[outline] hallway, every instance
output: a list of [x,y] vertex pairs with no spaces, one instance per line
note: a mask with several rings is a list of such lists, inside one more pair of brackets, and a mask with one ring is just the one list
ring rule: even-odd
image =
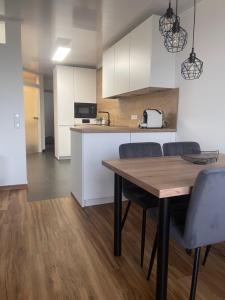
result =
[[54,153],[50,150],[48,150],[42,153],[28,154],[27,157],[28,181],[28,201],[44,200],[49,199],[62,197],[70,195],[70,160],[63,160],[59,161],[54,157]]

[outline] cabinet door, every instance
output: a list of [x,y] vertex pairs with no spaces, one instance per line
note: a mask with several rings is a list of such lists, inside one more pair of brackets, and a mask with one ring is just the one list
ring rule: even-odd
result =
[[143,133],[131,133],[131,143],[146,142],[154,142],[159,143],[162,145],[165,143],[171,142],[175,142],[175,133],[173,132],[147,132]]
[[151,78],[150,85],[154,87],[171,88],[176,88],[175,75],[175,54],[169,53],[163,45],[163,39],[158,29],[159,20],[159,16],[152,15],[151,19],[153,31],[152,32],[152,49],[151,74]]
[[152,49],[151,45],[152,41],[152,24],[151,19],[147,19],[147,20],[132,31],[130,35],[130,75],[130,91],[133,91],[149,87],[150,82],[151,68],[151,53]]
[[55,83],[54,86],[54,98],[55,122],[56,125],[73,125],[74,121],[74,112],[73,114],[74,108],[74,82],[73,75],[74,77],[73,69],[72,67],[62,66],[57,66],[55,71],[54,72],[54,76],[56,76],[56,81],[54,77],[54,81]]
[[102,82],[102,94],[103,98],[106,98],[114,95],[115,94],[114,87],[115,63],[115,48],[113,47],[111,47],[103,53],[103,63]]
[[57,138],[58,146],[58,157],[59,159],[66,158],[71,156],[71,139],[70,130],[70,126],[58,126],[58,140]]
[[130,53],[130,34],[129,34],[115,44],[115,94],[118,95],[124,93],[129,92],[129,85],[130,61],[130,57],[129,59]]
[[74,88],[75,102],[77,102],[96,103],[96,70],[94,69],[78,68],[74,68]]

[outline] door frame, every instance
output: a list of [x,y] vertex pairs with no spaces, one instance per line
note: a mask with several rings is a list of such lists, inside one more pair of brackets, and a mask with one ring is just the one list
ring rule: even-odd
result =
[[[43,75],[40,74],[27,69],[24,69],[22,70],[30,73],[35,74],[39,76],[39,84],[35,84],[30,82],[24,81],[23,82],[23,87],[28,86],[26,87],[31,87],[39,89],[39,95],[40,93],[38,108],[39,119],[38,120],[38,152],[41,152],[45,150],[45,122],[44,105],[44,101],[43,82]],[[24,122],[25,120],[25,115],[24,117]]]

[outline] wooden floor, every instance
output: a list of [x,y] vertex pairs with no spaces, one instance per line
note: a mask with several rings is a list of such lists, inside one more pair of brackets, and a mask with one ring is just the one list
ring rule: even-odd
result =
[[[113,217],[113,205],[107,205],[82,209],[72,198],[64,198],[33,202],[26,202],[26,191],[0,192],[0,300],[17,300],[74,299],[111,300],[155,299],[155,280],[156,270],[155,265],[150,283],[145,278],[148,258],[146,254],[144,270],[139,266],[140,250],[140,232],[141,212],[136,206],[132,207],[124,229],[123,240],[123,256],[115,259],[112,252],[113,246],[113,233],[112,229]],[[206,267],[201,266],[196,300],[214,300],[225,299],[225,243],[213,248]],[[189,257],[183,250],[171,243],[169,268],[168,299],[175,300],[188,299],[193,257]],[[148,222],[147,235],[147,253],[151,248],[152,240],[155,230],[153,223]]]

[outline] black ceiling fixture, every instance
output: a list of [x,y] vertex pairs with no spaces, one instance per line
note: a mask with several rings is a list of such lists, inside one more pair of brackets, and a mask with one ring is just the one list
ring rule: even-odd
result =
[[192,50],[188,59],[183,62],[181,66],[181,73],[184,79],[189,80],[199,79],[203,71],[203,61],[202,61],[196,57],[196,54],[194,50],[195,36],[195,30],[196,12],[196,0],[194,0],[194,18],[193,29],[193,33]]
[[169,2],[169,6],[166,12],[163,16],[160,17],[159,22],[159,30],[161,34],[165,37],[168,31],[172,29],[173,25],[176,20],[176,15],[175,15],[171,6],[171,0]]
[[178,16],[178,0],[176,0],[176,18],[171,29],[166,33],[165,37],[164,44],[168,52],[174,53],[182,51],[185,47],[187,43],[187,41],[188,35],[186,30],[180,26],[180,20]]

